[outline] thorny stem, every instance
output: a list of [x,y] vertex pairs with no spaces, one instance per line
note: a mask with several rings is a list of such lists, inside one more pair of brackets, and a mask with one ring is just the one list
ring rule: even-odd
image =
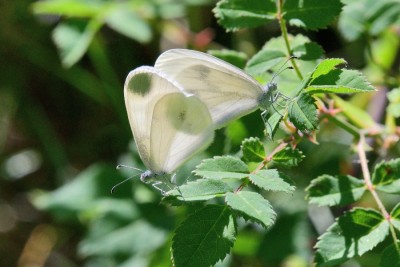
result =
[[364,133],[360,133],[360,138],[358,143],[357,148],[358,153],[363,174],[364,179],[367,189],[369,190],[378,206],[385,219],[388,220],[389,224],[389,228],[397,251],[399,251],[398,240],[393,224],[391,223],[391,219],[390,215],[387,211],[379,197],[371,180],[371,176],[369,171],[368,166],[367,160],[364,147],[366,145]]
[[[251,172],[251,174],[254,174],[258,172],[266,166],[272,159],[274,155],[285,148],[288,144],[289,143],[282,143],[276,147],[257,167],[254,171]],[[243,182],[235,191],[235,192],[239,192],[240,191],[249,183],[249,179],[248,178],[243,181]]]
[[[286,49],[289,56],[292,56],[292,52],[289,41],[287,29],[286,25],[285,20],[282,13],[283,0],[278,0],[277,3],[277,18],[279,22],[283,38],[285,42]],[[303,80],[303,77],[300,71],[298,66],[297,66],[296,62],[293,58],[291,59],[290,59],[292,66],[300,80]]]

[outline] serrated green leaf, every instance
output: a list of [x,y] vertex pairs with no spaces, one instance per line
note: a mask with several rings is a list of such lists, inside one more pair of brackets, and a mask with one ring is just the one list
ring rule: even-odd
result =
[[389,193],[400,194],[400,158],[394,159],[386,162],[384,161],[376,165],[372,177],[372,182],[374,186],[375,186],[377,190]]
[[339,65],[347,64],[347,63],[344,59],[340,58],[331,58],[323,60],[316,66],[316,67],[313,71],[311,76],[311,80],[312,80],[320,76],[328,74],[331,71],[337,69],[334,67],[337,67]]
[[182,222],[175,232],[172,243],[172,254],[175,267],[202,267],[214,265],[218,260],[223,259],[233,245],[236,235],[236,227],[235,222],[230,210],[226,206],[212,205],[208,205],[193,213],[186,219]]
[[91,19],[83,30],[68,24],[62,23],[57,26],[54,30],[52,36],[53,40],[58,48],[59,52],[62,62],[65,67],[70,67],[76,63],[80,60],[87,50],[93,38],[96,33],[101,27],[103,22],[96,19]]
[[242,157],[243,161],[247,163],[250,162],[261,162],[264,160],[265,156],[265,151],[263,143],[257,138],[251,137],[252,138],[245,139],[242,143],[241,149],[242,151]]
[[317,266],[335,266],[346,261],[355,256],[359,256],[372,249],[386,238],[389,232],[389,224],[381,214],[374,210],[370,209],[364,209],[358,208],[350,211],[339,217],[335,223],[320,237],[315,247],[317,251],[315,259]]
[[374,87],[369,83],[365,80],[365,76],[360,72],[356,70],[339,69],[335,69],[324,75],[322,75],[312,80],[304,90],[310,93],[328,93],[347,94],[363,92],[371,92],[376,91]]
[[146,43],[150,41],[152,37],[151,29],[148,23],[142,19],[124,4],[120,4],[116,6],[108,11],[104,18],[107,25],[114,30],[119,33],[135,40],[142,43]]
[[289,105],[289,118],[292,123],[301,131],[306,132],[312,131],[316,129],[318,125],[317,109],[316,108],[315,101],[310,95],[306,94],[301,94],[297,99],[297,101],[291,101]]
[[260,224],[267,228],[273,224],[275,220],[276,214],[273,210],[269,202],[265,199],[259,194],[254,192],[245,191],[241,191],[236,193],[228,193],[226,196],[226,202],[233,210],[238,211],[242,214],[245,218]]
[[[400,267],[400,253],[394,244],[393,244],[389,246],[382,252],[381,257],[380,266],[383,267]],[[397,242],[397,246],[399,246],[400,248],[400,242]]]
[[250,174],[249,178],[252,183],[261,188],[265,190],[274,191],[279,191],[287,193],[292,193],[296,188],[292,185],[293,183],[289,177],[282,173],[277,171],[276,169],[269,169],[267,170],[261,170],[254,174]]
[[343,114],[356,126],[363,129],[367,129],[378,128],[378,127],[372,117],[364,110],[358,107],[347,101],[345,101],[339,97],[334,95],[330,95],[335,101],[335,105],[336,107],[341,109],[342,113]]
[[176,189],[172,190],[167,193],[168,196],[175,197],[179,200],[186,201],[203,201],[211,199],[217,197],[224,196],[226,192],[228,192],[232,190],[226,183],[221,180],[211,179],[198,179],[198,180],[185,184]]
[[299,163],[303,160],[304,156],[302,152],[298,149],[297,149],[290,147],[286,147],[286,148],[276,153],[272,158],[274,164],[277,164],[281,166],[288,167],[293,167],[298,166]]
[[343,175],[335,177],[328,175],[322,175],[311,181],[310,186],[306,188],[307,193],[307,197],[312,205],[313,204],[333,206],[334,205],[345,205],[353,203],[361,198],[366,189],[365,184],[362,180],[356,178],[349,175]]
[[241,69],[243,69],[245,66],[248,58],[246,54],[245,53],[233,50],[221,49],[223,50],[208,50],[207,53],[219,58]]
[[398,203],[393,209],[390,214],[392,221],[391,221],[394,226],[399,230],[400,230],[400,203]]
[[216,156],[215,158],[209,159],[204,160],[201,164],[196,167],[195,174],[201,176],[205,178],[214,179],[219,179],[230,178],[241,179],[246,177],[249,175],[249,171],[247,165],[242,161],[238,158],[230,156]]
[[213,11],[218,21],[223,27],[229,31],[233,31],[237,30],[241,28],[256,27],[264,24],[276,19],[275,15],[276,11],[276,4],[274,0],[258,1],[234,0],[221,0],[216,6]]
[[288,20],[290,24],[312,30],[318,29],[325,28],[334,20],[334,18],[340,14],[343,4],[338,0],[326,0],[322,1],[316,0],[285,0],[283,8],[284,18]]

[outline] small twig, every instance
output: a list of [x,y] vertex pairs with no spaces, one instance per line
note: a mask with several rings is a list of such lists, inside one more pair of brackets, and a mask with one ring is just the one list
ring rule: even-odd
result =
[[398,240],[393,224],[391,222],[391,217],[390,215],[384,206],[377,193],[373,184],[372,184],[370,172],[369,172],[367,160],[365,150],[364,148],[366,144],[365,139],[364,133],[361,132],[359,141],[357,145],[357,149],[358,153],[363,174],[363,176],[367,189],[369,190],[378,206],[385,219],[389,222],[389,228],[397,251],[399,251]]

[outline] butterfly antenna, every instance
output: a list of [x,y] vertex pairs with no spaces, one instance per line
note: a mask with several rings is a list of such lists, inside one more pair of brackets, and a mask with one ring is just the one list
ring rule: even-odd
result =
[[142,172],[144,171],[138,168],[122,164],[120,164],[116,166],[116,168],[117,170],[123,168],[133,169],[138,171]]
[[127,178],[113,186],[111,190],[111,194],[113,194],[116,188],[120,185],[132,179],[140,174],[141,173],[137,174],[136,174]]
[[295,59],[299,58],[295,56],[291,56],[284,61],[284,62],[274,74],[271,80],[271,84],[273,80],[280,74],[284,71],[288,69],[293,69],[293,67],[288,66],[290,67],[283,68],[291,59]]

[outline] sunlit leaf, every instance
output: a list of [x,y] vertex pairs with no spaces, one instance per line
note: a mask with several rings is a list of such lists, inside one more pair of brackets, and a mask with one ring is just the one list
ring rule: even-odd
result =
[[271,206],[270,203],[259,194],[254,192],[245,191],[241,191],[236,193],[228,193],[226,196],[226,202],[233,210],[238,211],[247,219],[259,223],[264,227],[267,228],[273,224],[275,219],[276,215]]
[[350,211],[339,217],[335,223],[320,237],[315,247],[317,251],[315,259],[317,266],[335,266],[346,261],[355,256],[360,256],[372,249],[384,240],[389,232],[389,226],[387,220],[377,211],[370,209],[364,209],[358,208]]

